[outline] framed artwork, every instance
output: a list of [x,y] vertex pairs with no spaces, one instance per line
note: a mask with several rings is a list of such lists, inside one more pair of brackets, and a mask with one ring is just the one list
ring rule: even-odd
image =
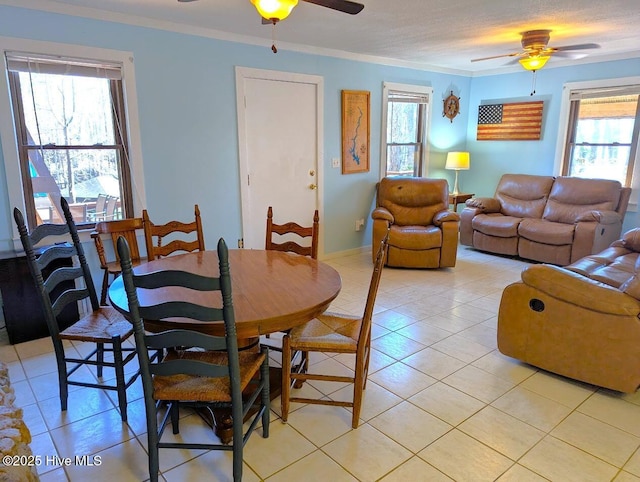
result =
[[370,168],[370,91],[356,91],[342,90],[342,174],[347,174],[363,172],[368,172]]

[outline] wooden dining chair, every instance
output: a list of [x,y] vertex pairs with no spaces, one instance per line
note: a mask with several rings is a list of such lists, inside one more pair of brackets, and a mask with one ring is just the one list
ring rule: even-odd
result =
[[[304,227],[294,222],[287,222],[283,224],[277,224],[273,222],[273,208],[269,205],[267,215],[265,249],[287,252],[292,252],[301,255],[317,259],[319,232],[319,219],[318,210],[314,210],[313,223],[310,227]],[[270,341],[266,344],[271,350],[282,352],[282,346],[276,341]],[[312,238],[305,245],[304,240],[307,238]],[[266,334],[265,339],[271,339],[270,334]],[[274,235],[277,242],[274,241]]]
[[[318,210],[314,211],[313,222],[312,226],[304,227],[294,222],[287,222],[283,224],[277,224],[273,222],[273,209],[269,205],[267,215],[265,249],[291,252],[317,259],[318,250],[319,228],[319,219]],[[301,244],[305,238],[311,238],[307,246]],[[276,243],[274,240],[274,234],[279,236]]]
[[[146,258],[141,257],[138,246],[136,231],[143,228],[143,222],[142,218],[131,218],[122,220],[98,222],[90,236],[93,240],[98,254],[101,269],[103,270],[103,276],[100,299],[100,305],[107,305],[107,293],[110,275],[114,278],[120,275],[121,271],[120,261],[117,254],[116,245],[117,239],[123,235],[129,244],[132,261],[134,266],[146,261]],[[102,235],[109,235],[111,240],[115,256],[114,260],[108,261],[103,242]]]
[[[80,239],[66,200],[62,197],[61,206],[67,224],[41,224],[28,233],[21,210],[14,208],[14,216],[45,319],[52,340],[57,363],[61,410],[66,412],[68,399],[68,385],[116,391],[122,420],[127,421],[127,406],[126,389],[137,379],[138,371],[125,379],[124,366],[136,358],[134,348],[123,348],[122,343],[134,332],[131,325],[114,307],[100,306]],[[93,383],[70,377],[83,365],[96,366],[97,378],[102,379],[104,367],[112,368],[115,373],[115,384]],[[62,330],[58,323],[58,317],[68,305],[82,305],[86,301],[88,312],[76,322]],[[86,356],[79,358],[74,348],[69,354],[65,350],[65,341],[95,343],[95,348]],[[74,267],[62,266],[51,270],[56,260],[78,258]],[[42,243],[48,245],[37,258],[34,246]],[[72,243],[60,243],[60,236],[70,236]],[[56,289],[60,282],[72,282],[63,290]],[[112,352],[113,361],[105,360],[105,352]]]
[[[378,250],[368,292],[364,313],[362,317],[326,312],[304,324],[294,327],[283,338],[281,409],[283,422],[287,422],[290,402],[296,402],[337,406],[352,407],[352,425],[354,429],[358,427],[363,395],[367,380],[370,354],[371,325],[374,306],[384,264],[388,243],[388,234],[383,239]],[[305,380],[332,381],[353,384],[353,401],[344,401],[325,399],[314,399],[291,396],[291,388],[300,388]],[[355,367],[353,376],[343,376],[313,373],[309,373],[309,352],[340,353],[355,353]],[[292,369],[292,360],[296,351],[302,354],[301,363]]]
[[[270,407],[268,349],[239,351],[231,289],[232,288],[227,246],[222,238],[218,241],[219,277],[208,277],[182,271],[160,271],[137,275],[133,273],[130,253],[125,238],[120,238],[117,243],[131,320],[134,326],[136,344],[141,371],[146,413],[150,480],[157,481],[159,466],[158,448],[229,450],[233,452],[233,479],[240,482],[242,475],[243,447],[261,419],[263,437],[269,437]],[[233,423],[233,437],[231,445],[221,443],[216,439],[208,443],[162,442],[162,434],[170,416],[174,434],[179,434],[179,406],[184,403],[210,409],[230,409]],[[162,290],[174,287],[186,288],[203,292],[203,298],[211,292],[220,291],[222,301],[215,307],[201,305],[186,301],[166,299],[161,305],[141,306],[137,293],[137,289]],[[190,330],[172,330],[154,334],[146,334],[143,319],[158,320],[175,317],[193,320],[197,323],[224,322],[225,337],[213,336]],[[258,407],[257,412],[252,416],[247,430],[243,434],[243,419],[253,405]],[[158,426],[158,402],[166,403],[166,410]],[[153,355],[160,349],[167,355],[160,359]]]
[[[196,204],[194,209],[195,213],[195,221],[187,223],[177,221],[173,221],[163,224],[154,224],[150,219],[147,210],[143,210],[143,226],[145,237],[145,241],[148,259],[151,260],[166,256],[177,251],[184,251],[189,252],[205,250],[205,245],[202,224],[198,205]],[[196,239],[188,241],[181,239],[176,239],[172,237],[177,233],[189,234],[195,233]],[[171,236],[170,240],[167,244],[163,244],[163,238]]]

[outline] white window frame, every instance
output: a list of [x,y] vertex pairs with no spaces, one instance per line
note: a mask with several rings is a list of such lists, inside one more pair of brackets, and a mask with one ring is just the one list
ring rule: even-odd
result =
[[[15,127],[9,88],[5,53],[15,51],[32,53],[36,55],[44,55],[93,59],[122,65],[122,78],[127,121],[127,131],[129,143],[129,155],[134,213],[140,213],[146,206],[146,197],[144,184],[143,163],[133,54],[129,52],[67,44],[4,37],[0,37],[0,52],[3,72],[0,76],[0,128],[9,202],[11,207],[17,207],[25,213],[25,204]],[[18,232],[14,222],[12,224],[13,241],[15,250],[21,250]],[[81,236],[82,241],[89,240],[89,233],[82,231]]]
[[425,111],[424,128],[422,132],[423,136],[421,140],[423,146],[421,163],[422,169],[418,177],[424,177],[428,175],[429,163],[429,151],[427,143],[432,114],[433,96],[433,88],[428,86],[413,85],[389,82],[383,82],[382,97],[381,141],[380,156],[380,171],[379,175],[380,179],[384,178],[386,174],[387,160],[387,131],[388,109],[388,103],[389,91],[398,92],[409,95],[413,94],[418,95],[427,96],[428,100]]
[[[554,166],[554,174],[558,176],[562,175],[562,169],[564,157],[564,151],[569,133],[569,118],[572,92],[591,89],[598,89],[615,88],[640,85],[640,76],[612,79],[604,79],[591,81],[569,82],[564,84],[561,101],[561,108],[559,116],[558,133]],[[637,148],[635,154],[631,185],[632,192],[629,204],[628,211],[635,212],[638,210],[638,195],[640,191],[640,148]]]

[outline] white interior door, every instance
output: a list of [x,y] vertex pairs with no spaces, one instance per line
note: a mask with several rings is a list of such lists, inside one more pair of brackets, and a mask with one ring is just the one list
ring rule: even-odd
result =
[[321,134],[322,78],[314,76],[240,68],[236,69],[238,101],[239,154],[241,183],[243,239],[245,248],[264,249],[267,206],[273,206],[275,223],[293,221],[304,226],[311,226],[314,210],[321,206],[319,183],[321,179]]

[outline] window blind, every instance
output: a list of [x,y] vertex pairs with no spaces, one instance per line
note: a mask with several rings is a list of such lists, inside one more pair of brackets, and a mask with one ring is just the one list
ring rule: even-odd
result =
[[122,80],[122,65],[117,63],[101,62],[78,58],[38,55],[32,55],[27,53],[13,52],[6,52],[6,60],[8,71],[78,76],[104,78],[112,80]]

